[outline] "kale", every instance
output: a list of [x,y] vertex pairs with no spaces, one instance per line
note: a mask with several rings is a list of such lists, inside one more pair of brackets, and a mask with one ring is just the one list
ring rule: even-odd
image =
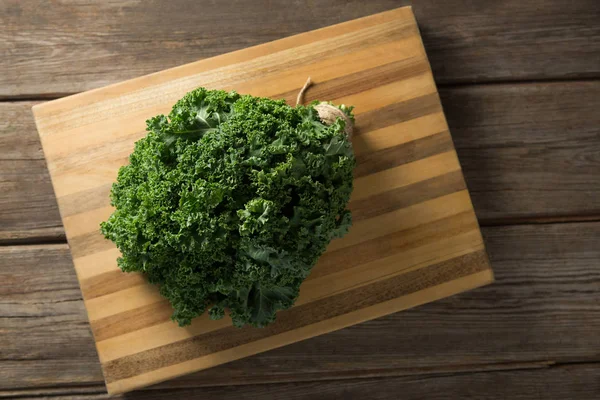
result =
[[[249,325],[263,327],[274,321],[276,312],[291,307],[298,296],[300,286],[332,239],[344,235],[351,224],[351,214],[346,208],[352,189],[353,169],[355,162],[351,144],[344,131],[346,120],[339,118],[329,125],[322,122],[313,105],[290,107],[285,102],[222,91],[200,88],[189,93],[176,103],[168,116],[160,115],[147,121],[147,136],[137,142],[128,164],[120,169],[111,192],[111,203],[116,210],[101,226],[102,234],[117,245],[123,255],[116,261],[124,272],[143,272],[150,282],[159,286],[160,293],[169,300],[175,310],[172,319],[184,326],[207,310],[212,319],[221,319],[227,310],[235,326]],[[351,119],[351,108],[343,107],[342,111]]]

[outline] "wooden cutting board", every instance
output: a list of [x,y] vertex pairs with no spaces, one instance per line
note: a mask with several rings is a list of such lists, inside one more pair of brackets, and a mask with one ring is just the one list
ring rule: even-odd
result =
[[[458,293],[493,281],[477,222],[414,17],[407,7],[328,27],[35,106],[33,110],[94,336],[109,393],[120,393],[261,352]],[[287,99],[291,104],[308,75],[317,83],[307,93],[306,101],[317,99],[356,106],[356,131],[352,142],[356,153],[355,187],[350,204],[355,222],[348,236],[332,243],[304,284],[295,307],[279,313],[275,324],[264,329],[231,327],[230,320],[211,321],[205,316],[198,317],[189,327],[181,328],[170,321],[171,307],[140,274],[123,274],[117,267],[118,250],[99,233],[99,223],[110,216],[109,192],[119,167],[126,164],[135,142],[145,135],[145,119],[169,111],[174,102],[196,86],[236,90],[241,93]]]

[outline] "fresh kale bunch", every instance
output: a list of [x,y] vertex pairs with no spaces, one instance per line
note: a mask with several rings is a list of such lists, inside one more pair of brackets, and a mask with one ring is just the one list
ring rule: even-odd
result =
[[[298,295],[300,285],[332,239],[344,235],[351,224],[351,214],[346,208],[351,193],[355,158],[341,118],[329,125],[323,123],[313,106],[290,107],[285,102],[222,91],[200,88],[189,93],[176,103],[168,117],[160,115],[147,121],[148,135],[136,143],[128,165],[121,168],[111,193],[112,204],[116,209],[109,219],[101,224],[103,235],[115,243],[122,253],[117,263],[124,272],[144,272],[150,282],[159,285],[160,293],[169,300],[174,309],[173,319],[183,326],[208,309],[211,319],[221,319],[227,309],[235,326],[251,325],[262,327],[274,321],[276,311],[291,307]],[[342,111],[352,119],[351,109],[342,106]]]

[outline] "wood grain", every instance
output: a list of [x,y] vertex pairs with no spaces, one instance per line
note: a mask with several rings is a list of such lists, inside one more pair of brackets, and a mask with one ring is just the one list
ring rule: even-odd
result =
[[385,399],[396,400],[400,392],[403,399],[474,399],[479,400],[512,399],[517,400],[532,399],[559,400],[574,398],[584,400],[596,400],[600,389],[600,364],[585,364],[583,365],[563,366],[546,369],[482,372],[471,374],[447,374],[443,376],[389,377],[335,381],[300,383],[290,383],[271,385],[232,386],[228,387],[141,391],[123,396],[109,396],[103,393],[81,394],[59,394],[51,399],[64,400],[137,399],[153,399],[176,398],[211,400],[272,398],[309,399]]
[[[120,0],[107,2],[101,1],[56,2],[50,7],[43,1],[1,0],[0,5],[0,69],[0,96],[53,96],[87,90],[288,36],[409,4],[408,0],[374,0],[370,1],[318,0],[307,2],[270,1],[268,7],[241,0],[222,2],[175,0],[169,2]],[[421,0],[413,4],[437,82],[442,83],[598,77],[600,73],[600,7],[596,0],[580,0],[566,7],[562,0],[537,0],[533,1],[507,0],[501,2],[458,0],[445,1]]]
[[0,246],[0,389],[69,385],[102,381],[102,375],[77,281],[66,243],[54,245],[20,246]]
[[[600,327],[600,307],[597,301],[600,273],[596,267],[600,252],[600,223],[577,223],[484,228],[483,232],[496,276],[496,284],[430,304],[368,322],[161,384],[162,388],[258,383],[340,379],[478,370],[493,368],[514,368],[533,361],[542,363],[600,361],[596,333]],[[0,389],[7,391],[22,388],[70,387],[102,384],[102,377],[67,245],[21,246],[0,248],[0,343],[9,344],[0,347]]]
[[600,95],[600,81],[583,82],[515,85],[499,85],[458,88],[440,91],[449,123],[475,207],[480,216],[490,223],[531,218],[600,216],[600,188],[594,185],[599,182],[600,164]]
[[40,143],[36,133],[30,109],[34,103],[27,102],[17,103],[0,103],[0,172],[0,242],[16,242],[33,238],[56,239],[64,239],[64,232]]
[[[109,393],[121,393],[285,345],[468,290],[490,282],[492,275],[468,192],[454,174],[461,170],[446,124],[443,120],[433,124],[422,123],[422,132],[404,137],[401,129],[391,136],[388,128],[427,117],[440,116],[442,109],[411,8],[401,8],[146,76],[104,88],[32,107],[77,271]],[[167,111],[181,95],[200,85],[256,95],[282,97],[291,102],[301,83],[296,77],[312,75],[318,95],[356,107],[356,137],[364,139],[353,144],[360,156],[351,201],[381,200],[380,213],[355,211],[357,219],[348,235],[330,245],[331,258],[315,267],[315,274],[307,279],[293,308],[279,313],[276,323],[264,329],[230,327],[230,320],[211,321],[204,314],[183,330],[167,318],[170,305],[160,296],[157,288],[138,277],[121,278],[115,259],[114,244],[102,238],[98,225],[112,213],[107,190],[121,165],[125,164],[136,140],[144,135],[144,121],[150,116]],[[423,182],[450,173],[455,180],[440,181],[423,196],[412,192]],[[69,205],[80,203],[91,194],[103,196],[105,202],[69,210]],[[348,256],[360,261],[341,264],[334,253],[341,250]],[[405,197],[396,207],[392,201],[401,194]]]

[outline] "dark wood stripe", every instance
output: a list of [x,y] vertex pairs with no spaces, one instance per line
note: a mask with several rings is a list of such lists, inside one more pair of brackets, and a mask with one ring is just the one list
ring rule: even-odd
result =
[[73,258],[77,258],[82,257],[106,250],[113,248],[115,245],[110,241],[104,238],[98,227],[98,230],[80,235],[72,238],[68,238],[68,242],[70,247]]
[[349,202],[349,207],[352,212],[353,221],[359,221],[371,218],[399,209],[420,203],[429,200],[466,189],[466,185],[461,171],[457,170],[452,172],[412,184],[394,189],[362,199]]
[[82,213],[92,210],[108,206],[109,205],[109,197],[112,184],[107,184],[81,192],[78,192],[58,198],[58,201],[61,212],[63,218]]
[[429,266],[336,295],[278,313],[277,322],[265,328],[242,328],[228,327],[202,335],[135,354],[105,363],[103,369],[107,383],[129,378],[151,371],[250,343],[271,336],[280,334],[391,300],[476,273],[487,269],[487,255],[482,250]]
[[[408,79],[420,75],[429,71],[429,66],[426,60],[420,57],[413,57],[406,59],[397,61],[347,75],[321,82],[315,82],[306,93],[304,105],[316,100],[325,101],[333,99],[338,99],[372,89],[401,80]],[[269,97],[278,99],[283,98],[290,104],[295,104],[297,95],[300,88]]]
[[474,230],[479,228],[473,211],[467,211],[452,216],[380,237],[349,247],[326,253],[322,255],[314,269],[306,280],[311,280],[319,278],[351,268],[429,244]]
[[385,107],[372,110],[356,116],[355,135],[359,135],[363,133],[386,127],[395,124],[442,111],[440,101],[437,93],[432,93],[401,102],[392,104]]
[[115,270],[98,275],[82,280],[80,284],[84,299],[87,300],[113,293],[139,285],[147,283],[145,276],[139,273],[126,273],[119,270]]
[[170,320],[173,310],[167,300],[163,299],[161,302],[151,304],[94,321],[89,321],[96,341],[97,342],[159,324]]
[[444,131],[438,133],[382,150],[376,151],[367,151],[362,154],[357,156],[357,164],[354,171],[354,177],[357,178],[378,172],[445,152],[455,150],[449,131]]

